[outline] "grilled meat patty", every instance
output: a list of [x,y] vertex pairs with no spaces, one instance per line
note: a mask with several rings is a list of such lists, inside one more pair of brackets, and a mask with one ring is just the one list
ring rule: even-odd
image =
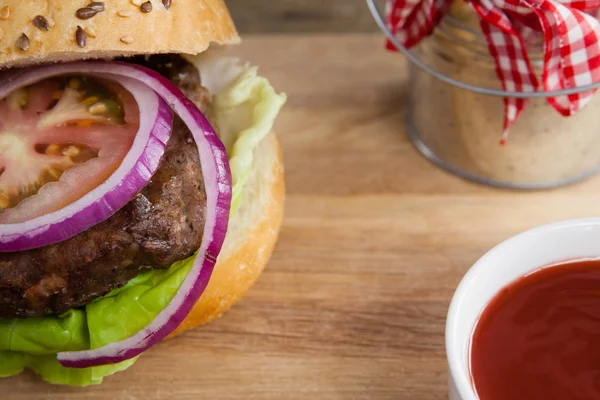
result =
[[200,76],[196,67],[179,55],[173,54],[153,54],[155,55],[139,56],[120,59],[124,61],[137,64],[148,67],[156,71],[170,80],[183,91],[187,98],[196,104],[201,111],[206,114],[207,108],[210,98],[209,92],[201,85]]
[[[59,243],[27,251],[0,254],[0,318],[27,317],[40,316],[50,313],[62,313],[70,309],[82,306],[124,284],[144,270],[168,268],[175,262],[190,256],[199,248],[205,221],[206,197],[197,149],[189,129],[176,117],[172,135],[158,169],[151,181],[133,200],[107,220],[76,236]],[[180,69],[157,69],[178,84],[190,99],[203,109],[208,102],[208,92],[200,85],[199,76],[195,68],[176,56],[172,56]],[[153,67],[152,58],[137,61]]]
[[121,58],[120,60],[150,68],[154,70],[175,84],[185,95],[189,99],[206,115],[207,108],[210,99],[210,95],[200,82],[200,75],[197,69],[184,58],[178,54],[152,54],[152,55]]

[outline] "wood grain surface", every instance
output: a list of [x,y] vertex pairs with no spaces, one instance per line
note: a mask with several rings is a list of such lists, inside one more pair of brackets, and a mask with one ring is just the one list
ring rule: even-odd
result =
[[55,387],[39,382],[32,373],[0,381],[0,399],[109,399],[113,400],[162,399],[322,399],[446,399],[447,395],[444,325],[448,304],[458,282],[473,262],[494,244],[518,232],[537,225],[566,218],[599,215],[600,178],[559,190],[529,193],[496,190],[468,183],[433,167],[418,154],[408,140],[404,123],[406,104],[407,66],[399,55],[386,53],[379,35],[246,37],[244,44],[235,51],[256,64],[277,88],[287,92],[290,99],[276,126],[285,154],[288,193],[285,218],[278,246],[264,274],[245,299],[216,322],[150,349],[131,369],[107,379],[102,386],[83,389]]
[[[243,34],[252,33],[281,33],[318,32],[322,33],[343,32],[374,32],[378,29],[368,10],[365,0],[276,0],[225,0],[239,31]],[[383,1],[379,0],[379,6],[383,6]]]

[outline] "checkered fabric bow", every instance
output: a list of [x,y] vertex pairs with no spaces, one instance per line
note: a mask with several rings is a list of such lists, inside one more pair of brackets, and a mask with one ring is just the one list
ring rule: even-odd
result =
[[[526,92],[538,90],[540,85],[525,48],[524,37],[533,30],[544,35],[544,64],[541,78],[544,91],[564,89],[600,81],[600,24],[596,18],[585,12],[595,12],[600,6],[600,0],[467,0],[478,14],[481,27],[496,65],[496,71],[504,90]],[[407,47],[414,46],[432,31],[450,5],[451,0],[388,0],[386,9],[389,27],[399,40]],[[549,103],[564,116],[570,116],[588,103],[595,91],[549,98]],[[505,98],[505,114],[503,139],[526,105],[526,99]],[[388,42],[388,49],[394,47]]]

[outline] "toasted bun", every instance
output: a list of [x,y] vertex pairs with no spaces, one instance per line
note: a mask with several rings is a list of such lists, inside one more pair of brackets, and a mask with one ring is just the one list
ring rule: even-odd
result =
[[270,257],[276,241],[283,216],[284,193],[283,165],[280,147],[275,135],[270,133],[261,143],[255,151],[253,170],[242,196],[240,207],[231,219],[224,245],[207,288],[198,302],[184,321],[170,336],[174,336],[194,327],[202,325],[218,317],[242,297],[258,278]]
[[[168,10],[161,0],[150,0],[152,7],[151,12],[142,12],[140,4],[149,0],[104,0],[105,10],[88,19],[77,18],[78,9],[86,7],[92,0],[60,0],[52,1],[30,0],[3,0],[0,4],[0,68],[29,65],[45,62],[66,61],[96,58],[112,58],[125,55],[160,53],[173,53],[196,54],[203,52],[211,43],[226,44],[239,42],[239,38],[223,0],[172,0]],[[78,25],[82,28],[87,38],[84,48],[79,46],[76,35]],[[34,23],[36,17],[38,23],[42,28],[37,27]],[[48,26],[48,31],[43,29],[46,21]],[[22,35],[26,35],[28,40],[22,40]]]

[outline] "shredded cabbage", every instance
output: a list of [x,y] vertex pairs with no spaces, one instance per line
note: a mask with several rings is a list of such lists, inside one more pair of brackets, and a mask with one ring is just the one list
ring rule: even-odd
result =
[[[62,315],[20,319],[0,319],[0,377],[9,377],[20,373],[26,368],[31,369],[47,382],[75,386],[84,386],[101,383],[104,377],[126,369],[135,362],[135,358],[121,363],[80,369],[62,367],[55,358],[58,352],[96,348],[128,337],[147,325],[170,301],[192,267],[194,256],[174,264],[168,270],[155,270],[142,273],[122,288],[118,289],[80,309],[71,310]],[[243,66],[235,59],[213,57],[209,54],[189,59],[201,70],[204,85],[213,90],[214,95],[209,112],[209,118],[227,149],[231,168],[233,185],[232,214],[236,210],[251,167],[254,147],[271,131],[274,120],[286,99],[285,95],[277,94],[265,78],[258,76],[256,67]]]

